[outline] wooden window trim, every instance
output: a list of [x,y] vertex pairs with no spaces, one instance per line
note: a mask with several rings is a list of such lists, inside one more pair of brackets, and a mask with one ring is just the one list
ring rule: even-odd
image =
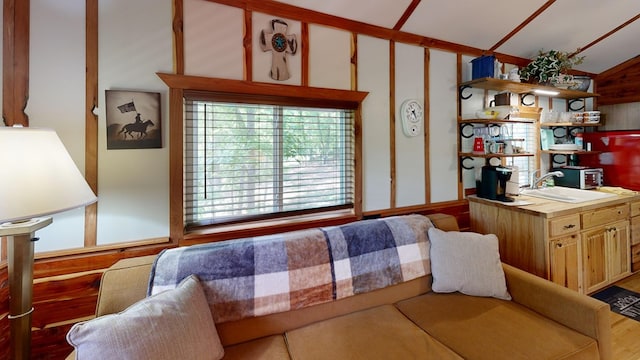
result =
[[[198,243],[287,231],[310,227],[335,225],[352,221],[362,218],[362,130],[361,104],[368,92],[263,83],[162,73],[156,73],[169,88],[170,175],[170,237],[172,242],[182,246]],[[250,102],[260,99],[265,99],[285,105],[303,105],[319,107],[338,107],[355,110],[355,176],[356,182],[355,186],[354,207],[352,211],[334,211],[293,218],[288,218],[237,225],[206,228],[186,233],[183,215],[183,119],[183,100],[185,93],[205,95],[205,93],[215,94],[216,98],[223,96],[236,100],[240,97]]]

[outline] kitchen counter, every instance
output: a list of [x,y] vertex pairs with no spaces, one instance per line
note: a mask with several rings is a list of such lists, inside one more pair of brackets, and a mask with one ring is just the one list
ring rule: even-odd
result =
[[577,203],[571,203],[524,195],[514,196],[515,202],[507,203],[481,198],[474,195],[468,197],[470,213],[471,230],[480,233],[492,233],[498,237],[501,260],[509,264],[582,293],[591,293],[631,274],[631,262],[636,263],[636,256],[631,253],[632,246],[638,247],[638,255],[640,259],[640,195],[632,194],[614,194],[610,197]]
[[615,194],[609,198],[579,203],[571,203],[558,201],[523,195],[511,196],[516,201],[513,203],[508,203],[482,198],[475,195],[468,196],[468,201],[482,203],[489,205],[507,208],[514,211],[518,211],[547,218],[568,215],[612,205],[627,203],[640,200],[640,195],[621,195]]

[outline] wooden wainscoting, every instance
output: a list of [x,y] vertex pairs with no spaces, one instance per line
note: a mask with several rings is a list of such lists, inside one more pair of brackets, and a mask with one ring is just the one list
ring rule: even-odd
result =
[[[104,270],[119,260],[125,258],[155,254],[172,245],[165,240],[163,244],[145,245],[135,247],[100,250],[81,249],[82,254],[62,254],[55,256],[53,252],[45,257],[36,255],[34,269],[34,279],[33,302],[35,310],[32,316],[32,359],[64,359],[72,350],[64,337],[74,323],[94,317],[101,275]],[[0,266],[0,301],[0,360],[9,359],[9,339],[10,333],[8,316],[9,308],[8,266],[4,261]]]

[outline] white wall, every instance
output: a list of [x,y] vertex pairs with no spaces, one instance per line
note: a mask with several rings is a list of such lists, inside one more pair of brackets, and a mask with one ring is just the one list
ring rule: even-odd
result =
[[396,161],[396,207],[424,204],[425,200],[425,159],[424,122],[419,135],[414,137],[407,137],[403,131],[400,110],[402,103],[410,99],[414,99],[424,103],[424,69],[425,65],[424,48],[415,46],[398,43],[395,47],[395,81],[396,127],[395,131]]
[[[84,120],[85,86],[85,0],[58,1],[54,0],[31,0],[29,100],[25,111],[29,118],[29,126],[34,127],[52,128],[56,131],[80,170],[84,172],[85,150],[85,124]],[[35,243],[36,252],[62,248],[82,247],[84,242],[84,208],[53,215],[53,223],[39,231],[37,235],[41,240]]]
[[390,84],[389,67],[390,69],[389,50],[390,46],[388,41],[359,35],[357,39],[358,50],[358,90],[370,92],[362,105],[363,162],[363,211],[369,211],[390,208],[390,182],[391,178],[389,124],[390,100],[389,102]]
[[[168,111],[165,86],[154,73],[159,71],[173,72],[171,1],[140,0],[135,2],[110,0],[99,4],[99,95],[98,124],[99,128],[98,147],[98,245],[168,236],[168,138],[166,122],[162,125],[164,129],[164,147],[160,149],[130,150],[106,150],[106,130],[104,89],[120,89],[162,92],[162,113],[166,115]],[[30,77],[30,96],[26,112],[30,119],[30,127],[51,127],[57,132],[79,168],[84,170],[85,134],[85,0],[58,1],[54,0],[33,0],[31,4]],[[54,216],[53,224],[39,231],[38,235],[41,239],[36,245],[36,251],[43,251],[82,247],[84,240],[84,209],[77,209]]]
[[[98,243],[105,244],[168,236],[169,198],[168,100],[166,87],[154,73],[173,72],[172,0],[111,0],[99,3],[99,117],[98,160],[99,164]],[[427,130],[430,136],[431,179],[424,179],[424,138],[403,136],[398,110],[405,99],[424,100],[424,50],[417,46],[395,43],[396,130],[396,191],[397,207],[423,204],[425,196],[425,182],[430,188],[432,203],[457,199],[456,114],[456,54],[432,50],[430,65],[430,126]],[[32,0],[32,34],[29,114],[34,125],[46,125],[56,128],[81,170],[84,163],[84,93],[85,13],[83,0]],[[357,34],[358,90],[370,92],[363,104],[363,208],[366,212],[390,208],[390,67],[390,46],[387,40]],[[185,70],[188,75],[243,79],[245,74],[243,45],[244,13],[239,9],[201,0],[184,0]],[[128,90],[161,92],[163,144],[162,149],[106,150],[105,90]],[[351,62],[352,32],[309,24],[309,86],[343,89],[351,89]],[[83,212],[79,210],[54,217],[54,224],[46,229],[48,238],[56,239],[38,245],[38,251],[82,247]],[[255,81],[275,82],[268,75],[271,57],[254,42],[252,71]],[[292,76],[285,84],[301,84],[301,53],[288,57]],[[253,39],[257,40],[262,29],[267,29],[273,15],[253,13]],[[301,22],[284,19],[290,24],[289,33],[296,34],[300,43]]]
[[315,87],[341,89],[347,90],[351,89],[351,50],[352,34],[349,32],[310,24],[309,29],[309,86]]
[[[99,90],[100,96],[99,117],[98,176],[99,197],[98,208],[98,244],[102,244],[169,236],[169,154],[168,131],[168,92],[165,84],[156,76],[155,72],[173,72],[173,57],[172,6],[171,1],[143,0],[111,0],[99,3]],[[161,93],[161,105],[163,140],[163,147],[159,149],[106,150],[106,127],[104,90],[135,90]]]
[[458,181],[457,139],[457,118],[456,99],[458,95],[457,84],[457,59],[456,54],[431,49],[430,54],[430,129],[430,172],[431,202],[438,202],[458,199],[457,187]]
[[184,0],[184,21],[185,73],[189,75],[215,77],[220,77],[242,81],[244,73],[243,65],[244,61],[243,37],[244,31],[244,11],[238,8],[220,5],[216,3],[199,0]]

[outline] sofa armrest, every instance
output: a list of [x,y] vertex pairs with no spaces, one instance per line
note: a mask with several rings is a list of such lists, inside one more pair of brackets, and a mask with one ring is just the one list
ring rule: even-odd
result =
[[604,360],[612,359],[611,327],[610,320],[610,309],[609,305],[596,299],[578,293],[574,291],[509,265],[503,264],[508,289],[514,301],[555,321],[597,340],[600,358]]

